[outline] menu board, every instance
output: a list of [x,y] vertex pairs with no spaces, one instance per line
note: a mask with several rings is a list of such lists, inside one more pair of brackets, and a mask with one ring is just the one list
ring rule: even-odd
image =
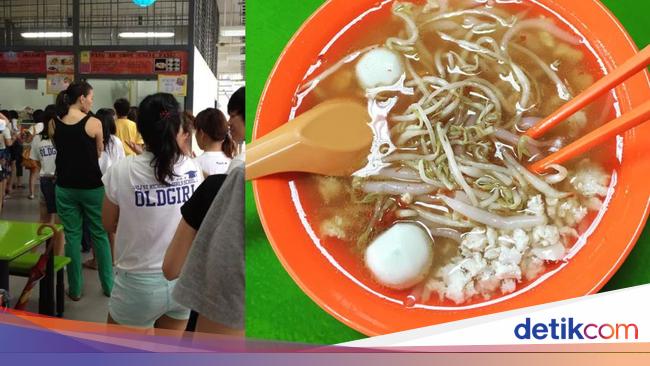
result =
[[46,57],[46,67],[48,73],[63,73],[74,74],[74,57],[72,54],[68,55],[53,54],[53,55],[48,54]]
[[48,74],[46,80],[46,94],[57,94],[67,88],[74,78],[74,74]]
[[107,51],[103,52],[89,51],[82,51],[80,61],[80,72],[83,74],[102,74],[117,75],[121,74],[140,75],[165,74],[186,74],[188,67],[188,56],[186,51],[138,51],[134,52],[124,51]]
[[187,96],[187,74],[177,74],[175,75],[169,74],[167,75],[158,75],[158,92],[163,92],[172,94],[176,96]]
[[70,52],[23,51],[19,52],[9,51],[4,52],[0,52],[0,74],[34,74],[57,73],[74,73],[74,55]]

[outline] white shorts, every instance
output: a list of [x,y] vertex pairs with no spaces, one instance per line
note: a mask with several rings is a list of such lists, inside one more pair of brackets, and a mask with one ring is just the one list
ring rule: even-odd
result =
[[119,324],[127,326],[151,328],[157,319],[164,315],[179,320],[185,320],[189,318],[190,310],[174,301],[171,296],[176,280],[168,281],[162,273],[133,273],[118,271],[115,276],[114,284],[109,302],[109,313],[112,319]]

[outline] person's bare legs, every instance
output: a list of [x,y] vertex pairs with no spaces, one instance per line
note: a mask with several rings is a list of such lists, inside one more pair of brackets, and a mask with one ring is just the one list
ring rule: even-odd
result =
[[181,320],[175,319],[165,315],[163,315],[156,321],[154,327],[160,329],[175,330],[180,331],[184,331],[187,325],[188,320]]
[[[64,234],[63,230],[59,230],[54,236],[54,251],[55,255],[59,256],[63,256],[65,253],[65,243]],[[52,223],[56,224],[60,224],[61,223],[59,217],[55,214],[51,214],[52,218]]]
[[11,174],[6,178],[5,192],[8,196],[12,193],[13,189],[13,185],[15,174],[16,174],[15,169],[15,162],[11,162],[11,170],[12,168]]
[[[94,248],[91,248],[92,258],[88,260],[83,263],[83,266],[90,269],[97,270],[98,266],[97,267],[97,262],[95,257]],[[111,253],[111,257],[113,261],[113,265],[115,265],[114,245],[115,241],[115,233],[113,233],[107,232],[108,235]]]
[[93,270],[97,270],[98,268],[93,246],[92,248],[91,246],[91,253],[92,257],[84,262],[83,263],[83,267]]
[[[12,172],[14,173],[14,184],[16,188],[21,189],[19,188],[24,188],[24,185],[22,183],[23,179],[23,171],[21,171],[21,175],[18,175],[17,166],[19,166],[19,165],[16,159],[13,164]],[[20,168],[24,170],[24,166]]]
[[233,336],[245,336],[245,330],[235,329],[231,328],[219,323],[214,322],[207,318],[199,314],[197,321],[196,332],[212,333]]
[[[48,224],[60,224],[60,219],[59,221],[58,215],[48,213],[47,208],[45,202],[41,201],[39,205],[40,222]],[[54,234],[53,241],[53,251],[55,256],[64,256],[64,236],[62,230]]]
[[[98,269],[97,261],[95,256],[94,247],[91,246],[91,253],[92,257],[84,262],[83,265],[84,267],[89,269],[96,270]],[[114,241],[114,233],[111,233],[107,232],[108,235],[111,252],[111,257],[113,261],[113,265],[115,264],[114,251],[113,253]]]
[[[40,201],[39,204],[39,222],[45,224],[53,224],[52,215],[47,212],[47,208],[44,201]],[[51,240],[55,240],[53,242],[53,249],[55,254],[53,255],[60,255],[56,253],[57,246],[56,239],[55,237]],[[31,252],[37,252],[39,248],[37,247]]]
[[32,200],[35,196],[35,190],[34,192],[36,180],[39,176],[38,168],[34,168],[29,170],[30,171],[29,176],[29,196]]
[[108,232],[110,246],[111,252],[111,257],[113,261],[113,265],[115,265],[115,257],[114,253],[115,239],[115,233],[111,233],[113,232],[109,233]]

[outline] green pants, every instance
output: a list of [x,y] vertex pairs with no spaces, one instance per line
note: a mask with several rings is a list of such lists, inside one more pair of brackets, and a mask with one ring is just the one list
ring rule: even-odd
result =
[[102,208],[104,193],[104,187],[92,189],[79,189],[63,188],[56,185],[56,200],[57,212],[64,227],[65,241],[65,253],[71,260],[67,267],[67,273],[70,296],[78,297],[82,296],[83,282],[81,256],[82,227],[83,219],[87,223],[93,243],[95,257],[97,261],[99,277],[104,294],[110,296],[113,285],[112,259],[108,237],[102,223]]

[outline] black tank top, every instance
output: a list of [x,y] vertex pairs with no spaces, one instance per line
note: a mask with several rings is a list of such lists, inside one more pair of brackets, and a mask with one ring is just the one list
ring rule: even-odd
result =
[[102,175],[99,167],[97,149],[95,140],[88,135],[85,130],[85,126],[88,120],[91,116],[89,114],[77,123],[73,125],[68,125],[64,123],[59,119],[55,119],[55,131],[53,140],[57,150],[56,163],[56,184],[64,188],[87,189],[93,189],[103,186],[101,179]]

